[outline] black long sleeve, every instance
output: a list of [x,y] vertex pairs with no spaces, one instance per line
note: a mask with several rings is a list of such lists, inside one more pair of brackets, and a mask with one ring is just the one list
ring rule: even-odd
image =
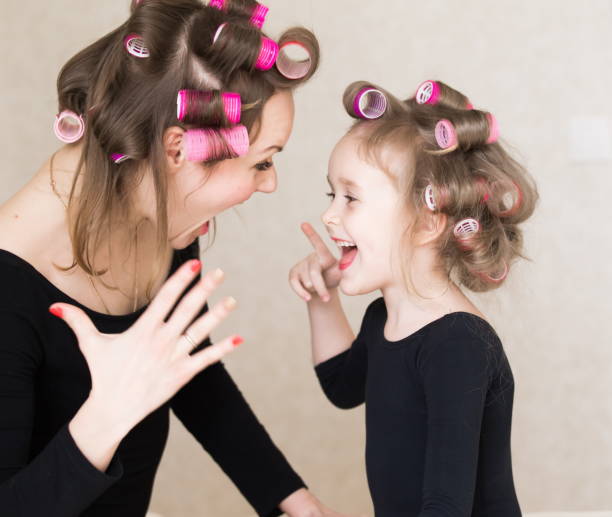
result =
[[430,323],[403,339],[392,342],[383,337],[387,314],[383,298],[378,298],[368,307],[358,336],[351,349],[317,366],[315,370],[328,397],[338,407],[350,407],[364,396],[366,408],[366,463],[368,480],[377,517],[468,517],[473,516],[520,517],[521,513],[515,492],[511,465],[510,438],[514,385],[512,373],[501,343],[493,328],[485,320],[466,312],[450,313]]

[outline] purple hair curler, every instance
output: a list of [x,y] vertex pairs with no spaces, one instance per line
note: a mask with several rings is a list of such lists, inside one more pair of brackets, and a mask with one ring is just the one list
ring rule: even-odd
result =
[[491,113],[487,113],[486,116],[488,121],[489,127],[489,136],[486,142],[487,144],[494,143],[498,141],[500,135],[500,131],[498,122],[495,116]]
[[[285,77],[289,79],[300,79],[306,76],[310,71],[312,64],[312,59],[308,50],[302,43],[295,41],[290,41],[280,45],[278,57],[276,61],[276,66],[279,72]],[[293,59],[287,54],[287,50],[291,47],[301,49],[306,52],[307,58],[302,60]]]
[[269,11],[269,8],[263,5],[258,3],[254,10],[250,20],[250,23],[254,26],[260,29],[262,28],[265,22],[266,17]]
[[383,116],[387,108],[387,99],[384,93],[377,89],[369,87],[365,87],[359,91],[355,97],[353,105],[353,110],[358,117],[366,119],[377,119]]
[[428,80],[420,84],[417,90],[416,95],[416,100],[418,104],[430,104],[435,105],[438,101],[440,97],[441,90],[439,85],[436,81]]
[[85,131],[85,123],[83,117],[70,110],[65,110],[56,116],[54,124],[54,132],[59,140],[65,143],[74,143],[81,139]]
[[[197,90],[179,90],[177,98],[177,116],[178,120],[183,121],[189,112],[196,108],[201,103],[211,102],[213,96],[212,92],[201,91]],[[227,120],[232,124],[239,124],[241,116],[241,98],[239,94],[231,92],[223,92],[221,96]]]
[[134,34],[133,33],[126,36],[124,40],[124,45],[129,54],[138,58],[147,58],[151,56],[148,49],[145,45],[144,41],[140,35]]
[[111,160],[117,165],[122,163],[130,159],[130,157],[126,155],[117,153],[112,153],[110,156]]
[[219,140],[221,136],[236,155],[241,156],[247,154],[249,147],[249,138],[247,128],[241,124],[228,129],[198,129],[186,131],[184,135],[184,144],[187,160],[193,162],[201,162],[217,158],[221,158],[222,152]]
[[435,135],[436,141],[438,145],[441,149],[450,149],[456,147],[458,143],[457,137],[455,129],[453,125],[450,121],[446,119],[442,119],[436,124],[435,131]]

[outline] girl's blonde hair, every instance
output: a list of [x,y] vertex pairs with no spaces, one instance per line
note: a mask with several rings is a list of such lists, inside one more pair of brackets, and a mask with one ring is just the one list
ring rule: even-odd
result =
[[[539,197],[535,183],[525,168],[509,155],[499,142],[490,143],[492,119],[487,112],[472,108],[467,96],[436,80],[439,96],[434,104],[423,103],[415,97],[401,101],[378,86],[359,80],[345,90],[344,104],[349,115],[358,119],[348,132],[360,138],[363,158],[388,174],[400,191],[410,214],[414,214],[413,222],[407,230],[402,244],[407,250],[414,231],[423,218],[435,213],[446,215],[446,226],[436,244],[441,267],[447,275],[455,274],[457,281],[472,291],[482,292],[497,288],[503,282],[512,263],[519,257],[523,257],[523,237],[519,225],[532,215]],[[386,108],[381,118],[370,120],[355,112],[355,101],[364,88],[375,88],[386,98]],[[436,138],[436,125],[442,120],[450,121],[456,132],[456,145],[442,150]],[[457,224],[467,219],[473,219],[480,224],[477,233],[457,237],[454,230]],[[406,272],[408,264],[403,263],[402,267],[407,284],[413,284]],[[436,203],[426,203],[426,194]]]

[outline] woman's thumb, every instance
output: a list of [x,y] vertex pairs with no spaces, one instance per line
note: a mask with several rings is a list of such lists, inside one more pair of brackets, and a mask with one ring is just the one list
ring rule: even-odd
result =
[[49,308],[49,312],[65,321],[67,324],[73,331],[79,342],[79,345],[90,337],[98,333],[97,329],[83,310],[75,306],[64,304],[54,304]]

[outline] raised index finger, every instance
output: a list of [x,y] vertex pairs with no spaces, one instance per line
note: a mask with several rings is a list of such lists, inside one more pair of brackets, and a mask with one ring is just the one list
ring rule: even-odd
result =
[[332,261],[336,262],[336,259],[331,252],[327,246],[313,227],[308,223],[302,223],[301,228],[304,233],[307,237],[311,243],[321,263],[328,263]]

